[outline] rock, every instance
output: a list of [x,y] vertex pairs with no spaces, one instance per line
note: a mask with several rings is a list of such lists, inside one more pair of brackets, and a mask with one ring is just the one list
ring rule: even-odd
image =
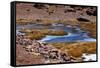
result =
[[61,56],[64,61],[70,61],[70,57],[64,53],[62,53]]
[[77,11],[72,8],[68,8],[70,9],[66,9],[64,12],[64,13],[71,12],[75,12]]
[[83,57],[82,57],[83,60],[87,58]]
[[81,18],[77,18],[78,21],[89,22],[91,21],[85,18],[79,17]]
[[47,10],[47,11],[49,14],[50,15],[56,12],[56,6],[50,6]]
[[87,15],[90,15],[97,16],[97,10],[95,9],[89,9],[86,11]]
[[50,51],[49,54],[49,58],[53,59],[57,59],[57,52],[53,51]]
[[38,9],[43,9],[47,8],[45,5],[41,4],[35,4],[32,6]]

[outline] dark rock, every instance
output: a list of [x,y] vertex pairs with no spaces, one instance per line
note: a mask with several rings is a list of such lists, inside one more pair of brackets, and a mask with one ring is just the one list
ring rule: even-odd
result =
[[84,57],[82,57],[82,59],[87,59]]
[[97,12],[96,9],[89,9],[86,11],[87,15],[90,15],[97,16]]
[[90,20],[83,18],[79,17],[81,18],[77,18],[78,21],[89,22],[90,22]]
[[46,9],[46,6],[42,4],[36,4],[32,6],[36,8],[39,9]]
[[64,61],[70,61],[70,57],[64,53],[62,53],[61,56]]

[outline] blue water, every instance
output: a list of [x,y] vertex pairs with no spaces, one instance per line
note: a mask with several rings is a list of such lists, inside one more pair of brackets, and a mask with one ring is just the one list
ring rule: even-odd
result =
[[82,36],[78,34],[69,34],[71,35],[58,36],[52,36],[48,35],[39,41],[46,42],[91,42],[96,41],[96,39],[88,37]]
[[[54,26],[54,25],[48,29],[51,30],[63,30],[67,32],[68,34],[69,35],[59,36],[45,35],[47,36],[38,41],[47,42],[92,42],[97,40],[93,38],[91,38],[88,34],[88,32],[86,31],[81,30],[80,28],[76,26],[77,27],[73,27],[69,25],[66,26],[64,25],[59,26],[61,25],[57,26]],[[19,25],[17,25],[17,29],[17,33],[22,34],[24,34],[19,32],[18,31],[18,30],[22,29],[24,27],[26,29],[34,29],[32,28],[36,29],[40,29],[46,27],[40,24],[29,24],[27,25],[23,25],[25,26]]]
[[56,27],[52,29],[57,30],[62,29],[67,32],[68,32],[68,35],[60,36],[56,36],[48,35],[39,41],[46,42],[92,42],[97,40],[93,38],[92,38],[89,36],[87,31],[84,31],[79,28],[80,27],[75,27],[75,28],[64,26],[66,27]]

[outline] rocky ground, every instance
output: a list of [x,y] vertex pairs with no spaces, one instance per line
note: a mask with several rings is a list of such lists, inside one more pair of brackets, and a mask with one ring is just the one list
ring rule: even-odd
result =
[[51,22],[56,20],[59,21],[57,20],[68,21],[75,21],[73,22],[77,21],[92,22],[96,22],[96,18],[97,14],[96,11],[97,13],[96,7],[92,7],[78,6],[72,6],[62,5],[58,5],[54,6],[56,5],[41,4],[32,4],[24,3],[26,4],[22,3],[18,3],[16,6],[16,17],[17,15],[16,19],[17,17],[16,21],[19,22],[30,22],[39,21],[44,20],[42,21],[49,22],[47,21]]
[[[46,25],[46,26],[56,22],[59,23],[74,25],[78,25],[82,30],[89,31],[90,35],[94,38],[96,38],[96,19],[97,13],[96,7],[92,7],[78,6],[74,6],[60,5],[56,5],[40,4],[33,4],[23,3],[20,3],[16,4],[16,23],[19,24],[37,23],[42,23]],[[95,54],[96,52],[96,44],[95,42],[91,43],[92,42],[86,43],[88,42],[80,43],[70,43],[72,44],[66,43],[68,44],[62,43],[50,44],[38,42],[35,38],[35,40],[31,39],[30,38],[23,35],[16,35],[16,61],[17,65],[21,65],[38,64],[55,63],[72,62],[82,62],[83,60],[83,58],[81,57],[83,53],[91,53]],[[39,31],[38,33],[33,31],[33,33],[37,33],[35,35],[36,36],[40,37],[44,37],[44,35],[42,36],[40,36]],[[63,32],[56,32],[56,36],[57,35],[60,33],[60,35],[64,35],[65,33]],[[44,30],[45,31],[40,31],[43,33],[41,34],[45,33],[47,34],[48,32]],[[51,34],[55,35],[55,32],[51,32]],[[66,45],[71,45],[69,46],[64,46]],[[33,38],[34,36],[34,35],[32,35]],[[77,55],[76,53],[77,51]]]
[[95,54],[96,52],[96,43],[94,42],[82,42],[76,43],[78,42],[74,43],[51,43],[51,44],[40,42],[37,40],[32,40],[27,38],[27,37],[21,35],[17,35],[19,36],[16,36],[16,60],[17,65],[24,65],[35,64],[39,64],[54,63],[59,63],[68,62],[66,63],[71,62],[83,62],[84,57],[81,56],[84,54]]
[[19,65],[24,65],[37,64],[41,64],[45,61],[42,60],[42,57],[35,55],[33,55],[28,52],[24,49],[22,45],[16,45],[16,64]]
[[71,56],[68,55],[67,52],[62,51],[59,49],[58,49],[52,45],[46,43],[42,43],[35,40],[31,40],[26,38],[23,36],[17,36],[16,39],[17,37],[16,41],[17,39],[16,44],[17,44],[16,47],[16,51],[17,49],[16,54],[16,58],[17,62],[16,60],[17,65],[21,65],[36,64],[41,64],[52,63],[56,63],[71,62],[80,62],[83,60],[80,58],[75,58]]

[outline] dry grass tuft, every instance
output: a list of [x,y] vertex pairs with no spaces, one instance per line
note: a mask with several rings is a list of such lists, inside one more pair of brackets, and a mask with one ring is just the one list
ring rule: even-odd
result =
[[93,54],[96,53],[96,42],[81,42],[77,43],[51,43],[53,46],[63,51],[68,52],[69,55],[75,57],[81,57],[83,53]]
[[90,36],[94,38],[96,38],[96,23],[94,22],[88,22],[84,23],[80,23],[81,30],[82,29],[90,32]]
[[30,37],[32,39],[36,39],[37,40],[41,39],[47,35],[57,35],[55,36],[67,35],[68,33],[62,30],[55,31],[46,29],[43,29],[39,30],[41,29],[29,30],[25,29],[20,31],[21,32],[27,33],[25,34]]

